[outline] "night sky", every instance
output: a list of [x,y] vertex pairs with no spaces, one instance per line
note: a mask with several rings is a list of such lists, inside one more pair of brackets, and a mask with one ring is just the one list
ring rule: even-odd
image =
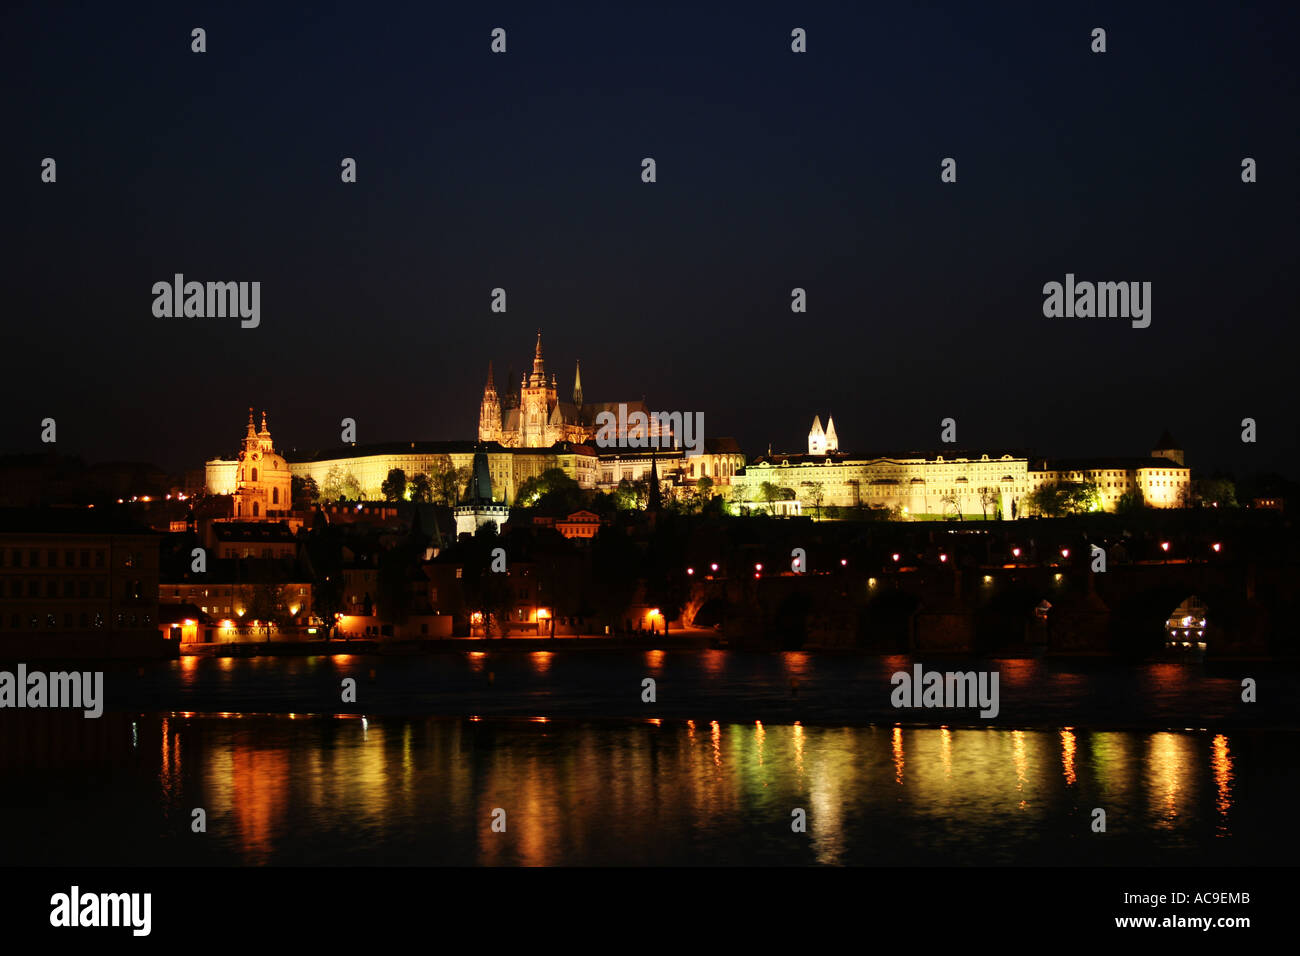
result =
[[[1183,442],[1192,468],[1300,473],[1295,394],[1298,178],[1297,6],[1226,3],[668,4],[567,6],[561,13],[526,4],[222,4],[29,5],[5,15],[3,189],[5,372],[0,389],[0,450],[41,452],[40,419],[58,420],[58,452],[186,469],[236,449],[249,405],[267,409],[281,450],[337,445],[341,417],[357,419],[359,441],[473,439],[487,364],[526,371],[538,326],[565,400],[579,358],[587,400],[641,399],[658,409],[705,412],[706,435],[735,435],[746,453],[803,449],[813,414],[833,414],[843,449],[876,452],[939,447],[939,419],[956,418],[960,446],[1066,455],[1145,455],[1166,426]],[[1045,319],[1041,286],[1070,272],[1080,279],[1153,282],[1152,326],[1140,331],[1122,319]],[[152,284],[179,272],[195,280],[262,282],[261,328],[242,330],[237,319],[154,318]],[[1259,444],[1242,445],[1239,421],[1258,419]],[[792,287],[808,290],[808,315],[790,313]],[[957,159],[958,183],[940,183],[940,159]],[[358,183],[340,183],[341,158],[357,159]],[[490,312],[490,289],[507,289],[509,312]],[[808,53],[791,53],[791,28],[807,29]],[[490,31],[507,29],[508,53],[490,53]],[[207,54],[189,52],[194,26],[207,29]],[[1090,53],[1092,28],[1106,28],[1108,53]],[[57,184],[39,181],[43,157],[57,159]],[[1245,156],[1258,160],[1258,183],[1240,182]],[[658,161],[658,183],[640,182],[645,156]]]

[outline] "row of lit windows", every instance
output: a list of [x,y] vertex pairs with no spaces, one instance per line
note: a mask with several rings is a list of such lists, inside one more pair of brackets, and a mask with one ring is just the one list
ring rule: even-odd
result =
[[[230,598],[234,593],[234,587],[216,588],[210,588],[204,587],[200,593],[203,598],[211,597]],[[185,588],[184,596],[192,598],[200,596],[197,587],[190,585]],[[181,599],[183,593],[181,588],[172,586],[172,595],[174,599]],[[308,585],[297,585],[297,592],[299,596],[305,596],[308,591]],[[286,589],[294,587],[292,585],[284,585]]]

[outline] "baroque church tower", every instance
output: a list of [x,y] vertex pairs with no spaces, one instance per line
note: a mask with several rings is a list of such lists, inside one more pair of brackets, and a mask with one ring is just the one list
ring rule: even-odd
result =
[[287,462],[275,452],[267,424],[266,413],[263,412],[260,432],[255,429],[253,411],[250,407],[246,433],[238,459],[234,497],[234,517],[242,520],[277,519],[281,513],[291,510],[292,477]]

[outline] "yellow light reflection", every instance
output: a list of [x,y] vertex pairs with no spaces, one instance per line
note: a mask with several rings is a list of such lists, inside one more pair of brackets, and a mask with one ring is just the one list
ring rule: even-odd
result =
[[1162,819],[1160,826],[1174,826],[1178,816],[1178,798],[1183,782],[1181,778],[1186,772],[1180,748],[1179,736],[1165,732],[1152,735],[1150,742],[1150,751],[1147,763],[1148,793],[1154,810]]
[[1221,733],[1214,737],[1212,745],[1211,766],[1217,789],[1216,808],[1220,816],[1217,826],[1218,836],[1229,836],[1228,817],[1232,804],[1233,763],[1227,737]]
[[1069,727],[1061,731],[1062,759],[1065,781],[1067,786],[1073,786],[1077,779],[1075,768],[1075,762],[1077,743],[1075,735]]
[[1016,789],[1022,796],[1018,806],[1022,810],[1027,807],[1027,802],[1023,797],[1027,774],[1027,759],[1025,743],[1025,736],[1023,731],[1017,730],[1013,732],[1013,750],[1017,780]]
[[896,784],[903,784],[904,768],[904,757],[903,738],[901,726],[896,725],[893,729],[891,742]]

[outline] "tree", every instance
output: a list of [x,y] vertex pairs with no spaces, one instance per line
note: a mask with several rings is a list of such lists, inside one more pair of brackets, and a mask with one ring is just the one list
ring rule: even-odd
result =
[[804,501],[813,507],[815,518],[820,519],[822,502],[823,504],[825,496],[824,484],[821,482],[804,482],[803,487]]
[[647,480],[639,479],[633,481],[623,478],[619,483],[615,493],[618,499],[620,510],[642,510],[646,507],[649,497],[649,488]]
[[536,476],[531,476],[523,481],[516,490],[515,505],[522,507],[537,507],[547,510],[571,512],[581,507],[583,503],[581,489],[577,482],[560,468],[551,468]]
[[1184,486],[1180,492],[1180,503],[1182,507],[1238,508],[1235,484],[1230,478],[1208,478],[1198,479]]
[[354,500],[360,498],[361,492],[360,484],[350,471],[345,471],[337,465],[333,465],[327,475],[322,492],[322,497],[327,500],[334,501],[342,499]]
[[460,502],[462,490],[467,486],[470,479],[470,469],[467,467],[455,468],[449,455],[438,455],[431,465],[429,474],[431,482],[431,500],[435,503],[447,506],[453,506]]
[[959,496],[954,491],[941,496],[940,501],[944,516],[948,517],[950,513],[957,520],[962,520],[962,514]]
[[1031,509],[1046,517],[1054,517],[1100,510],[1101,506],[1100,490],[1096,484],[1090,481],[1059,481],[1046,483],[1027,496],[1027,503]]
[[381,492],[384,496],[384,501],[401,501],[406,497],[407,477],[403,469],[398,468],[389,470],[387,477],[381,484]]
[[696,496],[703,502],[713,497],[714,491],[714,482],[709,476],[701,476],[696,483]]
[[775,514],[775,508],[774,506],[776,501],[785,500],[784,489],[780,486],[768,481],[763,481],[759,488],[759,500],[765,502],[769,514]]
[[410,500],[416,503],[430,503],[433,499],[433,483],[429,474],[421,472],[414,475],[410,478],[409,484]]
[[1116,502],[1116,513],[1130,514],[1142,511],[1146,506],[1144,495],[1141,488],[1136,487],[1121,494]]
[[987,486],[982,486],[977,489],[983,514],[985,520],[988,520],[990,508],[994,510],[995,517],[997,513],[997,508],[1000,502],[1000,494],[996,488]]
[[303,477],[297,476],[291,476],[291,498],[294,508],[303,509],[315,504],[320,499],[320,491],[314,478],[310,476]]

